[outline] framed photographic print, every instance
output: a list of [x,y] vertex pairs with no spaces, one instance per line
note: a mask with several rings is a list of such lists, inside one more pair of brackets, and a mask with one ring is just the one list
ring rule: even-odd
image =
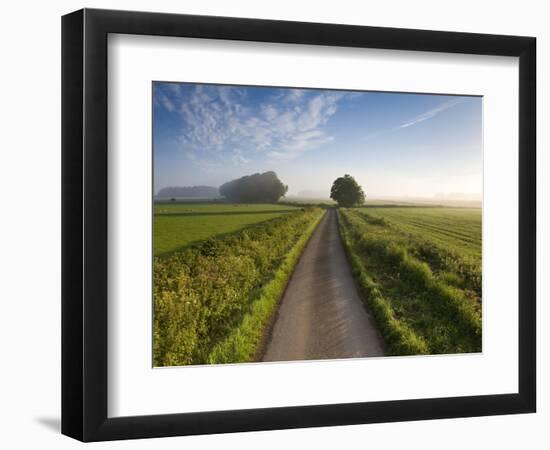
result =
[[62,162],[63,166],[62,433],[84,441],[154,437],[534,412],[536,403],[535,318],[536,169],[535,38],[293,22],[84,9],[62,17]]

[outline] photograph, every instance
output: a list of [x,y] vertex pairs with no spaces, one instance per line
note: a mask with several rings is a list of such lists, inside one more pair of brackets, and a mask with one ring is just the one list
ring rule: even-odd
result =
[[482,97],[425,93],[382,92],[269,86],[248,86],[156,81],[152,82],[153,233],[153,367],[235,363],[274,362],[376,357],[475,353],[482,352],[482,194],[483,172]]

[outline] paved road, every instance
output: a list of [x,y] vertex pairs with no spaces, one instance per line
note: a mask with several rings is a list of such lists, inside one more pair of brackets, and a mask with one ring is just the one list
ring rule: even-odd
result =
[[365,309],[355,287],[351,272],[337,228],[336,211],[330,209],[314,232],[299,261],[284,295],[262,361],[278,361],[324,359],[377,356],[383,356],[383,344],[372,317]]

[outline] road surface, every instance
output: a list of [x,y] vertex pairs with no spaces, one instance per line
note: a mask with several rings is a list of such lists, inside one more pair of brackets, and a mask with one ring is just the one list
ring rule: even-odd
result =
[[382,338],[376,328],[371,314],[366,311],[356,289],[337,226],[336,210],[330,209],[315,230],[296,267],[285,292],[263,355],[263,361],[282,361],[380,356],[384,355]]

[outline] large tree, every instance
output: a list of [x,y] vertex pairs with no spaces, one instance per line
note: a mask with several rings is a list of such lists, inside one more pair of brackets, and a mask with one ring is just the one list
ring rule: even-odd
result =
[[219,193],[229,201],[240,203],[275,203],[286,194],[288,187],[280,181],[275,172],[271,171],[260,174],[258,173],[242,177],[228,182],[219,187]]
[[342,177],[337,178],[332,185],[330,197],[337,202],[340,207],[351,207],[363,204],[365,200],[365,195],[362,188],[351,175],[347,174]]

